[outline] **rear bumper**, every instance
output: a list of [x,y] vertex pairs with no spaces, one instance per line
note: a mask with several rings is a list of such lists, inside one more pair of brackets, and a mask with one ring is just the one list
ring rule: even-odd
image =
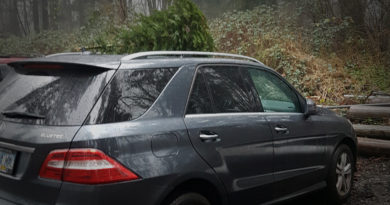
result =
[[3,205],[18,205],[16,203],[12,202],[9,201],[4,199],[0,198],[0,204]]
[[56,204],[62,205],[66,205],[70,204],[75,205],[80,204],[85,205],[94,204],[92,205],[119,204],[146,205],[152,205],[159,204],[165,192],[168,188],[161,183],[161,180],[149,179],[144,180],[138,180],[127,182],[103,185],[83,185],[63,182],[63,184],[58,198]]
[[52,204],[56,201],[61,184],[61,182],[50,181],[38,179],[30,180],[13,179],[1,176],[0,177],[0,205],[7,204],[42,204]]
[[145,180],[138,180],[126,182],[102,185],[85,185],[63,182],[57,198],[53,200],[53,195],[42,190],[30,190],[29,193],[18,192],[17,195],[8,193],[0,190],[0,205],[17,205],[44,204],[75,205],[79,204],[86,205],[124,204],[141,205],[153,205],[161,203],[161,201],[166,191],[168,191],[168,187],[163,185],[161,179],[158,180],[154,179],[149,179]]

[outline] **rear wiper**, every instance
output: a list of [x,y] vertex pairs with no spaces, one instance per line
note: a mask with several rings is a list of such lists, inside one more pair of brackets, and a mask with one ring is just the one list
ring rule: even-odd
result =
[[24,118],[41,119],[45,119],[45,116],[44,116],[38,114],[25,112],[13,111],[5,111],[0,113],[9,118]]

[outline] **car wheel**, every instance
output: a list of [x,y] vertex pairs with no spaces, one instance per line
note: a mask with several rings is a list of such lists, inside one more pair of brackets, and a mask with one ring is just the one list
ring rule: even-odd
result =
[[355,160],[353,156],[350,148],[346,145],[340,145],[335,152],[333,156],[328,176],[327,181],[330,204],[341,204],[347,200],[351,193],[352,188],[353,184],[353,179]]
[[180,195],[171,202],[170,205],[211,205],[211,204],[208,199],[203,196],[200,194],[193,192],[189,193],[187,193]]

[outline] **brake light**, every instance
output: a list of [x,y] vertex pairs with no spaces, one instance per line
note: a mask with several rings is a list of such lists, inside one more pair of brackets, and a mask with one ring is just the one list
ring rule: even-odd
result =
[[116,182],[133,180],[139,177],[99,150],[95,149],[71,149],[69,150],[55,150],[49,153],[40,170],[40,177],[45,178],[83,184],[99,184]]

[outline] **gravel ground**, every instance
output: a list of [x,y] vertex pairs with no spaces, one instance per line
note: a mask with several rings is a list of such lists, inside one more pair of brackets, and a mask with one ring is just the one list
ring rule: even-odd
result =
[[[359,157],[357,162],[357,166],[358,170],[355,174],[354,185],[351,196],[346,205],[390,205],[390,158],[378,157],[373,158]],[[325,205],[325,195],[323,191],[319,191],[319,192],[301,197],[295,200],[291,201],[285,204],[292,205],[296,204],[305,205]]]

